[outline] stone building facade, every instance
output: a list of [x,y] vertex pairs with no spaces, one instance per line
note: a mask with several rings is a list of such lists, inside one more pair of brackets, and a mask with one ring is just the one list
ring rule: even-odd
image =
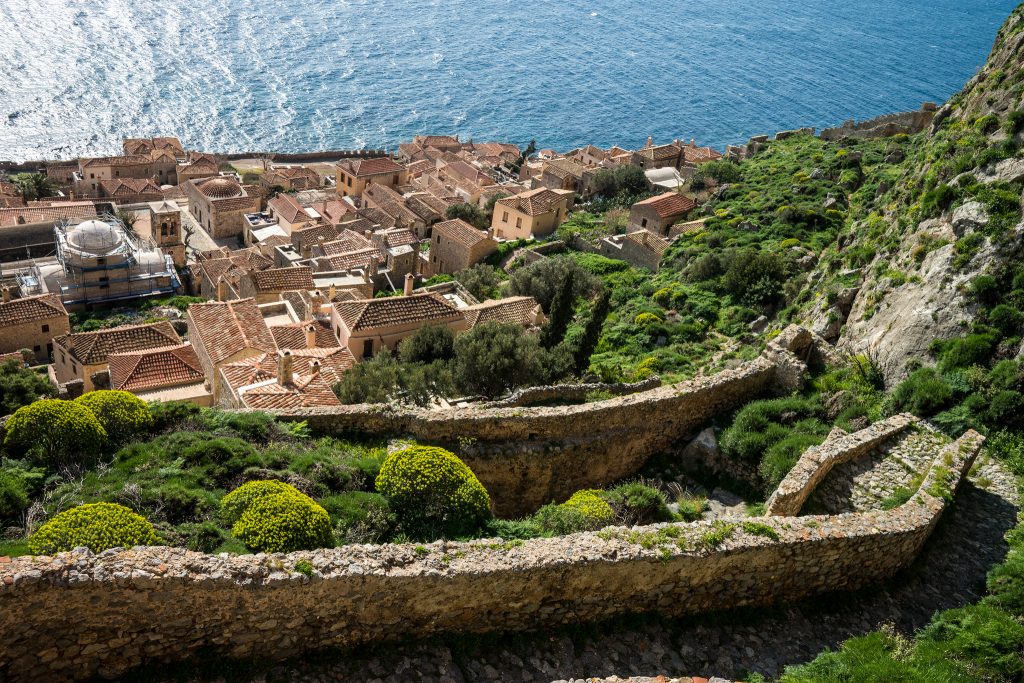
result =
[[0,302],[0,353],[11,353],[26,349],[30,349],[38,362],[48,362],[53,352],[53,338],[70,333],[69,316],[59,296],[54,294],[45,294],[12,299],[10,289],[4,288],[2,294],[4,298]]
[[244,235],[246,229],[245,214],[260,212],[262,200],[258,194],[252,193],[231,177],[223,176],[215,176],[199,180],[190,181],[182,185],[189,202],[189,211],[213,238],[219,238]]

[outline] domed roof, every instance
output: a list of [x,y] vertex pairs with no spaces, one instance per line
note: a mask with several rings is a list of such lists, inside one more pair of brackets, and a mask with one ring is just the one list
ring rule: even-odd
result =
[[205,196],[216,199],[220,199],[238,197],[242,195],[242,189],[240,185],[232,179],[225,177],[215,177],[201,183],[198,188]]
[[82,252],[97,254],[107,253],[116,249],[123,243],[124,237],[120,230],[100,220],[89,220],[69,228],[67,232],[67,240],[70,246]]

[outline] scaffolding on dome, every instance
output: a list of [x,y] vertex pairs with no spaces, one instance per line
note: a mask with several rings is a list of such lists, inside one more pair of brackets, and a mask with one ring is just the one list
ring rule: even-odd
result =
[[45,271],[37,264],[17,276],[27,286],[59,293],[65,305],[94,305],[176,293],[181,287],[171,256],[163,253],[151,239],[140,237],[113,215],[105,214],[98,218],[75,222],[64,220],[55,225],[56,258],[58,267]]

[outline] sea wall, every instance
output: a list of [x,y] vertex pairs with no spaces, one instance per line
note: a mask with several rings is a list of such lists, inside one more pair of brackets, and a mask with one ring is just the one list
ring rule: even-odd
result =
[[835,466],[855,459],[882,445],[915,423],[916,419],[911,414],[899,414],[854,433],[831,437],[819,446],[812,447],[805,451],[766,503],[766,514],[774,516],[792,516],[797,515],[810,495],[832,470]]
[[[856,589],[882,581],[913,561],[984,440],[971,431],[936,455],[936,464],[914,497],[899,509],[824,517],[762,518],[746,525],[706,522],[606,529],[599,532],[521,542],[485,541],[413,545],[355,546],[280,555],[205,555],[174,548],[113,549],[96,555],[83,550],[49,557],[0,558],[0,681],[63,681],[117,676],[136,666],[194,658],[201,647],[207,656],[276,659],[333,647],[350,647],[442,633],[508,632],[612,617],[645,610],[674,615],[790,601],[826,592]],[[300,560],[308,562],[306,574],[295,570]]]
[[636,472],[650,456],[689,436],[706,421],[774,389],[792,390],[799,385],[805,365],[782,347],[773,346],[757,359],[718,374],[592,403],[559,407],[459,408],[437,410],[388,405],[362,405],[282,411],[277,414],[284,419],[306,421],[315,431],[343,436],[352,434],[405,437],[451,449],[465,461],[490,492],[494,513],[505,518],[525,515],[551,501],[562,502],[578,490],[601,487]]
[[930,125],[936,113],[936,104],[926,101],[918,111],[896,113],[884,115],[860,122],[856,122],[852,120],[845,122],[842,126],[824,129],[820,134],[821,139],[831,141],[847,138],[870,138],[889,137],[899,134],[911,135],[920,132]]

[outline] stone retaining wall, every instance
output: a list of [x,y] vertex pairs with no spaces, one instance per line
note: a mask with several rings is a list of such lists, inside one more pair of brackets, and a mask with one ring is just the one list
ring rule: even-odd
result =
[[[942,451],[915,497],[895,510],[821,517],[759,518],[760,527],[707,522],[627,528],[516,543],[501,540],[414,545],[355,546],[285,555],[206,555],[173,548],[110,550],[95,556],[87,550],[50,557],[0,558],[0,681],[81,680],[95,676],[114,677],[138,665],[184,660],[201,648],[210,656],[246,658],[286,658],[321,649],[451,633],[514,631],[607,618],[626,613],[652,611],[671,615],[790,601],[825,592],[856,589],[887,579],[915,558],[984,440],[972,431]],[[313,569],[311,577],[294,570],[299,559],[308,561]]]
[[659,376],[653,376],[647,379],[631,383],[610,383],[568,384],[520,388],[507,398],[489,402],[480,406],[485,408],[519,407],[559,401],[582,401],[595,392],[606,392],[618,396],[639,393],[660,387],[662,382]]
[[766,503],[766,514],[773,516],[794,516],[798,514],[809,496],[835,466],[855,459],[875,449],[899,434],[917,421],[911,414],[900,414],[879,422],[863,430],[829,439],[822,444],[806,450]]
[[389,405],[361,405],[278,412],[283,419],[304,420],[317,432],[340,435],[351,434],[408,437],[422,443],[445,446],[460,455],[490,492],[494,513],[502,518],[526,515],[548,502],[563,502],[578,489],[599,488],[636,472],[649,457],[691,434],[708,419],[739,406],[781,384],[788,392],[798,386],[804,366],[796,357],[779,347],[771,347],[761,356],[734,369],[672,385],[592,403],[560,407],[423,409]]

